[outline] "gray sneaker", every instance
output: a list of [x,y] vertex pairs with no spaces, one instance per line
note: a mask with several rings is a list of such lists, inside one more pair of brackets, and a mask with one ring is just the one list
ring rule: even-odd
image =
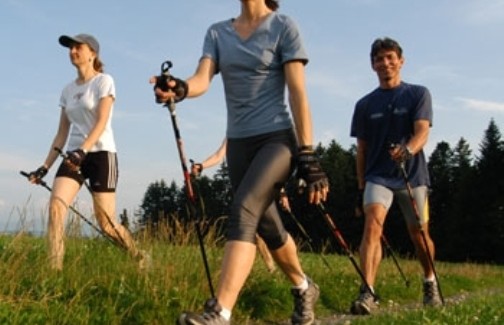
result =
[[361,286],[359,296],[354,302],[353,300],[350,310],[351,314],[356,315],[368,315],[378,308],[379,302],[377,298],[364,286]]
[[179,318],[177,322],[178,325],[231,325],[230,321],[225,319],[220,315],[221,307],[218,303],[216,299],[210,299],[205,303],[204,314],[199,314],[191,312],[184,312]]
[[423,286],[423,293],[424,291],[423,302],[424,306],[432,306],[434,307],[442,305],[442,303],[437,284],[435,281],[424,281]]
[[294,298],[294,309],[293,313],[291,317],[291,321],[293,325],[309,325],[314,323],[315,319],[314,307],[318,299],[320,294],[320,290],[318,286],[308,277],[308,288],[302,292],[300,289],[291,288],[291,292]]

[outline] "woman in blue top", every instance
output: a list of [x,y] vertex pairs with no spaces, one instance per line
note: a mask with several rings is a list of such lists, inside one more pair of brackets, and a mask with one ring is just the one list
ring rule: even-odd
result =
[[[227,230],[227,240],[216,297],[206,302],[204,314],[182,313],[179,324],[230,324],[231,311],[252,268],[256,251],[255,236],[256,232],[265,240],[275,260],[293,285],[294,307],[292,324],[312,324],[314,320],[314,306],[319,294],[319,289],[303,272],[297,254],[295,243],[285,230],[274,202],[282,185],[289,177],[297,161],[297,176],[305,181],[308,187],[308,198],[311,203],[318,203],[326,198],[328,187],[326,175],[321,169],[313,150],[311,114],[305,89],[304,66],[308,61],[296,24],[288,17],[275,12],[278,7],[277,1],[267,0],[241,0],[241,13],[238,17],[213,24],[208,30],[204,42],[203,53],[195,73],[185,81],[175,78],[167,83],[171,91],[164,92],[158,88],[154,89],[157,99],[161,102],[199,96],[206,92],[215,74],[220,73],[223,81],[227,106],[227,159],[233,191],[233,200]],[[293,121],[285,103],[285,86],[289,91],[289,100]]]

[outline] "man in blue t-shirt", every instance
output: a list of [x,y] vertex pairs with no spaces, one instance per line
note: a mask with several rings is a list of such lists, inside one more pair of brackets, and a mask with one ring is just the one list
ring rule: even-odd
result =
[[[352,303],[351,310],[352,314],[370,314],[377,306],[378,302],[373,288],[382,254],[380,241],[386,216],[394,198],[398,201],[407,223],[409,232],[424,272],[424,304],[436,306],[442,304],[433,267],[434,245],[428,231],[429,214],[427,193],[430,182],[423,148],[427,141],[432,121],[432,110],[431,97],[427,88],[403,82],[400,74],[404,61],[401,47],[396,41],[388,38],[374,40],[371,50],[371,59],[372,67],[379,79],[379,87],[360,99],[356,104],[351,127],[351,136],[357,138],[357,166],[356,171],[360,196],[358,211],[365,214],[365,222],[360,249],[360,260],[363,273],[367,283],[361,286],[359,297]],[[400,167],[403,167],[417,207],[416,213],[410,197],[405,179]]]

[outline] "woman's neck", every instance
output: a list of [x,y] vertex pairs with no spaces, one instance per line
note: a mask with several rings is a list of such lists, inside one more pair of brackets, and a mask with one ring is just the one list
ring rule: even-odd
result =
[[91,79],[98,74],[98,73],[90,63],[89,65],[81,66],[77,67],[78,76],[77,79],[77,83],[81,84],[85,83]]
[[237,19],[238,22],[242,24],[257,24],[261,22],[264,18],[272,12],[265,4],[262,0],[257,1],[243,1],[240,15]]

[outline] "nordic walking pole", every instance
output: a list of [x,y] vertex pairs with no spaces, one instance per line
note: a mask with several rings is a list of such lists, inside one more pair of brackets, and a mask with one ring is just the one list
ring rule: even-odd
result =
[[385,236],[382,233],[381,239],[384,244],[386,248],[386,249],[392,258],[399,272],[405,283],[406,287],[408,287],[410,286],[410,282],[406,277],[401,268],[389,243]]
[[[289,216],[290,216],[298,228],[301,232],[304,238],[308,241],[308,245],[313,254],[314,251],[313,246],[313,241],[303,226],[296,217],[289,206],[282,206],[282,210],[286,211]],[[330,271],[332,269],[331,268],[328,262],[325,258],[323,254],[321,253],[320,255],[323,262]],[[280,197],[287,197],[287,194],[286,194],[284,189],[282,188],[280,193]]]
[[438,289],[441,301],[444,306],[445,303],[444,298],[442,293],[439,279],[435,267],[434,263],[433,258],[428,245],[427,240],[423,227],[421,223],[420,214],[415,200],[413,194],[412,188],[410,183],[408,179],[408,175],[405,168],[405,162],[401,161],[398,165],[405,183],[408,194],[419,228],[428,257],[429,263],[433,271]]
[[214,289],[212,284],[210,272],[202,235],[201,230],[200,224],[201,220],[196,214],[196,200],[192,186],[186,162],[185,155],[183,149],[183,144],[180,135],[180,133],[176,119],[175,104],[173,100],[171,100],[170,103],[165,105],[168,109],[170,113],[171,118],[175,136],[183,173],[186,190],[186,195],[189,201],[189,205],[191,213],[195,218],[196,222],[196,229],[201,252],[203,259],[208,282],[212,298],[215,297]]
[[[106,218],[110,225],[113,229],[119,239],[121,245],[127,250],[127,247],[126,242],[117,229],[114,224],[111,218],[105,210],[100,207],[103,211]],[[68,155],[64,153],[63,152],[60,148],[56,147],[52,148],[59,153],[58,154],[65,160],[68,160]],[[93,196],[93,192],[90,186],[86,181],[87,180],[83,180],[84,184],[91,196]],[[76,171],[80,174],[81,174],[80,168]]]
[[[163,105],[169,109],[176,142],[180,160],[186,189],[186,193],[189,203],[190,211],[196,221],[196,229],[200,248],[204,264],[206,274],[212,298],[215,297],[214,289],[212,284],[210,272],[202,235],[200,226],[201,218],[197,217],[196,200],[193,190],[189,172],[187,167],[186,158],[183,148],[183,143],[180,134],[176,117],[176,107],[174,98]],[[157,77],[156,85],[159,80],[166,83],[171,78],[169,70],[173,65],[172,65],[171,61],[164,61],[161,66],[162,75]]]
[[[121,248],[125,249],[125,247],[106,234],[82,214],[75,208],[71,205],[68,206],[68,207],[85,222],[96,231],[100,234],[106,239],[113,244]],[[50,192],[52,192],[51,186],[50,188],[45,181],[41,180],[40,180],[38,184],[39,185],[43,186],[45,188]],[[24,171],[20,171],[20,174],[28,178],[29,180],[30,174]]]
[[346,254],[349,258],[352,264],[359,275],[363,283],[366,288],[371,294],[374,298],[376,302],[380,298],[374,292],[371,288],[366,279],[362,271],[356,262],[353,256],[349,247],[343,238],[339,230],[336,226],[330,215],[322,203],[317,203],[317,207],[320,212],[329,226],[333,234],[342,248],[343,248]]
[[[290,216],[291,217],[302,234],[308,242],[308,245],[311,251],[314,252],[313,245],[313,241],[305,229],[302,225],[297,219],[290,209],[286,210]],[[319,254],[323,262],[329,270],[332,270],[328,262],[322,253]]]

